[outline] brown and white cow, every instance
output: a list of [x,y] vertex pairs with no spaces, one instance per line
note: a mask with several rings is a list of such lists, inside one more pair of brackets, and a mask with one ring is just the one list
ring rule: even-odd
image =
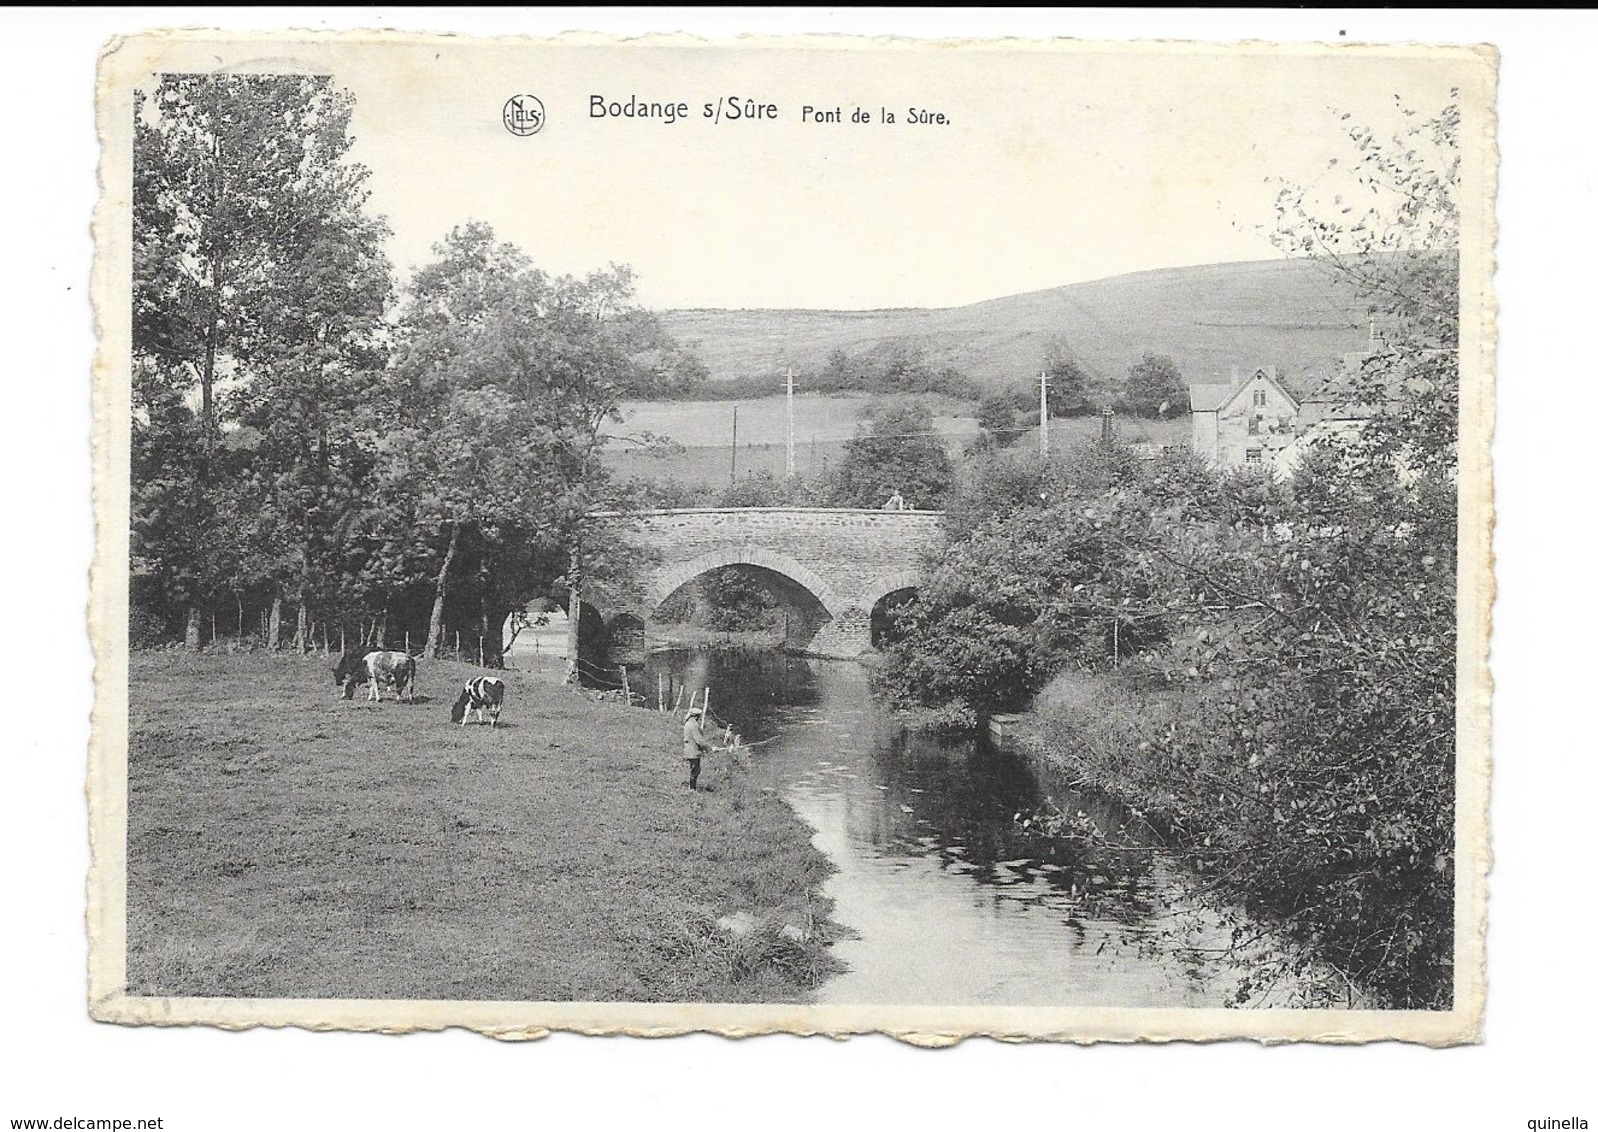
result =
[[394,689],[395,699],[413,700],[417,667],[415,658],[404,652],[386,651],[371,651],[364,654],[344,653],[333,672],[335,684],[343,688],[343,699],[353,699],[356,686],[361,683],[369,684],[368,700],[382,701],[381,689],[386,684]]

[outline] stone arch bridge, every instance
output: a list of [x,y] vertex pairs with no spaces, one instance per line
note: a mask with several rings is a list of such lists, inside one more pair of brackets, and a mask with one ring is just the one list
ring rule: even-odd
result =
[[736,564],[755,567],[791,609],[786,646],[812,655],[853,657],[871,649],[871,616],[883,599],[920,584],[923,554],[941,539],[943,512],[813,508],[722,508],[593,513],[590,522],[622,525],[655,559],[626,583],[584,586],[583,601],[596,607],[610,627],[629,617],[642,629],[668,597],[695,578],[713,569]]

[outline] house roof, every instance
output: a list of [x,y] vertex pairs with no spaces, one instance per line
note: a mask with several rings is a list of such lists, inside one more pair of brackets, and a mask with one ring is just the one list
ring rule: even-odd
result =
[[1256,377],[1262,377],[1297,409],[1299,402],[1274,378],[1274,367],[1259,367],[1245,378],[1235,383],[1213,384],[1196,384],[1189,387],[1191,409],[1195,412],[1217,411],[1224,407],[1239,394],[1246,385]]

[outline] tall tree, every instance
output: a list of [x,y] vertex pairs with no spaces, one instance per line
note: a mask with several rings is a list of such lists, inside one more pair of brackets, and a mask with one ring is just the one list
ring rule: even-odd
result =
[[308,648],[309,617],[313,603],[329,601],[344,584],[340,569],[347,534],[363,505],[371,458],[371,438],[364,434],[361,407],[377,384],[386,356],[384,315],[390,292],[390,268],[380,248],[385,227],[358,214],[332,214],[305,230],[302,238],[282,251],[298,268],[283,281],[279,301],[263,324],[271,331],[256,353],[252,380],[233,395],[238,419],[259,436],[251,472],[261,483],[262,523],[277,603],[285,596],[295,604],[295,646]]
[[[133,261],[132,342],[136,448],[134,498],[135,552],[163,572],[168,599],[187,606],[187,638],[195,644],[200,604],[240,581],[213,553],[228,535],[225,511],[241,497],[227,477],[263,468],[222,450],[223,435],[246,406],[254,406],[256,424],[276,419],[249,387],[268,373],[325,366],[330,353],[347,352],[353,336],[340,310],[369,327],[371,293],[386,290],[386,266],[345,276],[355,263],[338,248],[360,247],[369,261],[382,231],[364,216],[366,171],[348,160],[353,98],[322,75],[169,75],[136,99],[133,176]],[[179,510],[189,517],[180,533],[164,519]],[[223,403],[229,390],[237,394],[231,416]]]
[[[1098,407],[1093,379],[1074,357],[1062,339],[1052,337],[1046,344],[1044,354],[1044,369],[1048,379],[1048,406],[1051,417],[1070,417],[1092,414]],[[1031,402],[1036,405],[1036,391],[1033,386]]]
[[[396,417],[387,430],[388,462],[418,504],[418,518],[438,548],[428,637],[430,648],[439,648],[457,560],[465,539],[479,540],[491,560],[553,561],[551,547],[575,548],[583,517],[603,500],[606,472],[598,457],[624,397],[649,393],[679,381],[685,358],[651,315],[634,304],[631,270],[617,265],[582,278],[546,276],[518,248],[498,241],[489,227],[475,222],[456,229],[435,249],[437,259],[418,273],[399,326]],[[485,587],[501,607],[482,611],[486,618],[497,618],[518,601],[547,589],[547,580],[527,577],[518,588],[490,578]],[[580,569],[596,569],[604,548],[594,545]]]
[[1139,363],[1129,367],[1126,386],[1122,404],[1126,410],[1136,415],[1147,417],[1164,416],[1181,404],[1186,385],[1174,360],[1167,356],[1146,351]]
[[1084,368],[1073,359],[1064,358],[1053,361],[1046,368],[1048,379],[1048,403],[1051,416],[1062,417],[1082,416],[1092,414],[1097,407],[1094,383]]
[[284,253],[360,193],[365,171],[346,163],[353,96],[335,88],[328,76],[272,75],[169,75],[136,102],[134,170],[134,351],[173,379],[198,388],[202,437],[213,445],[217,429],[216,387],[259,346],[270,308],[260,300],[296,269],[295,256]]

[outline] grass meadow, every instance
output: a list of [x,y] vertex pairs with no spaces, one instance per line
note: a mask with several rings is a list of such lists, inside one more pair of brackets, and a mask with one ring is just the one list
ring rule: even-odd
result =
[[[678,719],[591,698],[540,673],[506,672],[507,705],[498,728],[449,722],[454,690],[481,669],[451,661],[421,661],[416,703],[338,700],[326,657],[136,652],[130,670],[127,990],[134,995],[579,1001],[800,1001],[833,970],[827,902],[817,893],[831,867],[787,804],[723,755],[707,756],[699,793],[686,790]],[[743,911],[754,929],[734,937],[715,921]]]
[[[786,396],[774,392],[772,396],[756,399],[701,401],[632,401],[622,406],[625,423],[611,427],[613,435],[630,435],[645,432],[667,437],[687,447],[730,447],[733,409],[737,407],[739,443],[785,447],[787,432]],[[889,395],[798,393],[795,397],[795,442],[801,448],[813,440],[819,443],[843,443],[856,435],[874,405],[906,401],[923,406],[934,416],[934,427],[950,438],[965,439],[977,434],[973,402],[927,394],[893,396]]]
[[[668,480],[716,491],[732,482],[732,402],[638,402],[625,405],[626,423],[614,429],[617,436],[649,432],[672,439],[682,446],[675,451],[651,452],[615,440],[607,447],[605,460],[618,475]],[[795,398],[795,466],[799,475],[814,476],[842,461],[847,441],[857,434],[872,398],[865,396],[827,396],[807,394]],[[742,478],[758,470],[781,476],[786,471],[786,401],[780,396],[738,403],[737,477]],[[1186,414],[1162,421],[1118,415],[1113,422],[1118,436],[1132,443],[1187,445],[1192,427]],[[938,397],[925,399],[951,453],[957,454],[979,433],[971,404]],[[1054,419],[1050,423],[1051,444],[1068,446],[1097,440],[1102,423],[1096,416]],[[1036,447],[1035,431],[1020,435],[1016,444]]]

